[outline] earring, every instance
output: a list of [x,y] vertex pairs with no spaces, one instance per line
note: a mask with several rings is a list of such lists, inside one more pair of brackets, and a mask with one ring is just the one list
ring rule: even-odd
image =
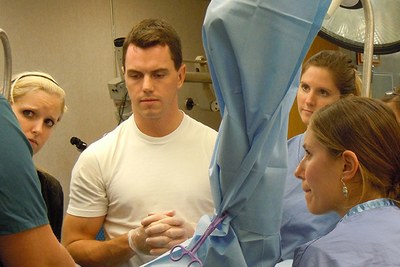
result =
[[346,185],[343,180],[343,176],[341,179],[342,185],[343,183],[342,192],[345,198],[348,198],[348,189]]

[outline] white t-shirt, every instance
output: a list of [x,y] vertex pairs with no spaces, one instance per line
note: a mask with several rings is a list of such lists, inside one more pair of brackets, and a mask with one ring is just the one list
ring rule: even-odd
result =
[[[148,136],[142,133],[137,127],[132,116],[121,124],[117,128],[89,146],[80,156],[72,171],[70,194],[70,200],[67,212],[71,215],[85,217],[94,217],[106,215],[104,226],[105,236],[107,240],[126,233],[131,229],[139,226],[141,220],[151,212],[163,212],[174,209],[178,216],[190,222],[196,223],[202,215],[213,213],[213,204],[209,181],[209,167],[217,135],[216,131],[196,121],[185,114],[180,126],[173,132],[166,136],[158,138]],[[139,266],[142,262],[134,255],[129,263],[121,266]]]

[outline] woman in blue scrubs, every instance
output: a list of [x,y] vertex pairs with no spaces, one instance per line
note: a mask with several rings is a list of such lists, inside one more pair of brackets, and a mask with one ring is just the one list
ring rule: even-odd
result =
[[304,145],[305,155],[296,170],[295,174],[301,182],[301,187],[304,192],[308,210],[314,214],[323,214],[333,211],[342,218],[331,232],[296,249],[293,267],[327,266],[331,267],[348,266],[399,266],[400,244],[400,153],[400,127],[392,110],[380,100],[363,97],[348,97],[321,109],[313,115],[304,138]]
[[[351,95],[360,95],[361,89],[361,81],[357,73],[356,68],[349,56],[339,51],[328,50],[324,50],[309,58],[303,66],[301,74],[300,85],[297,91],[297,104],[299,113],[303,123],[308,126],[311,115],[322,107],[335,102],[344,97]],[[339,219],[338,215],[334,213],[330,213],[323,215],[313,215],[307,209],[300,181],[294,177],[294,172],[296,167],[304,156],[304,151],[302,147],[304,139],[304,133],[291,138],[288,142],[288,170],[285,187],[283,203],[283,213],[281,229],[281,234],[282,260],[293,259],[294,248],[327,233],[335,226]]]

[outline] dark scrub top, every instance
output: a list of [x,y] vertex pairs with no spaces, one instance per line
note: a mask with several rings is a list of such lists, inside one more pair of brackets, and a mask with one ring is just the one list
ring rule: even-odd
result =
[[0,94],[0,235],[6,235],[13,234],[37,227],[48,223],[45,204],[41,193],[39,180],[32,159],[32,150],[30,145],[20,128],[17,120],[6,99]]

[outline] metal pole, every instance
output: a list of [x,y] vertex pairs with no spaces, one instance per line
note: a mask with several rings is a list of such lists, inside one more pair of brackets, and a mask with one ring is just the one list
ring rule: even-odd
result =
[[371,91],[372,64],[373,56],[374,34],[374,19],[372,7],[370,0],[361,0],[363,6],[365,19],[365,32],[364,51],[363,72],[362,79],[363,77],[362,86],[362,96],[370,97],[372,96]]
[[186,72],[185,82],[200,83],[207,83],[211,84],[212,83],[211,76],[209,73],[193,72]]
[[4,50],[4,76],[3,85],[1,93],[3,94],[6,99],[8,99],[9,94],[11,87],[12,68],[11,51],[10,45],[6,33],[0,27],[0,38],[2,42]]

